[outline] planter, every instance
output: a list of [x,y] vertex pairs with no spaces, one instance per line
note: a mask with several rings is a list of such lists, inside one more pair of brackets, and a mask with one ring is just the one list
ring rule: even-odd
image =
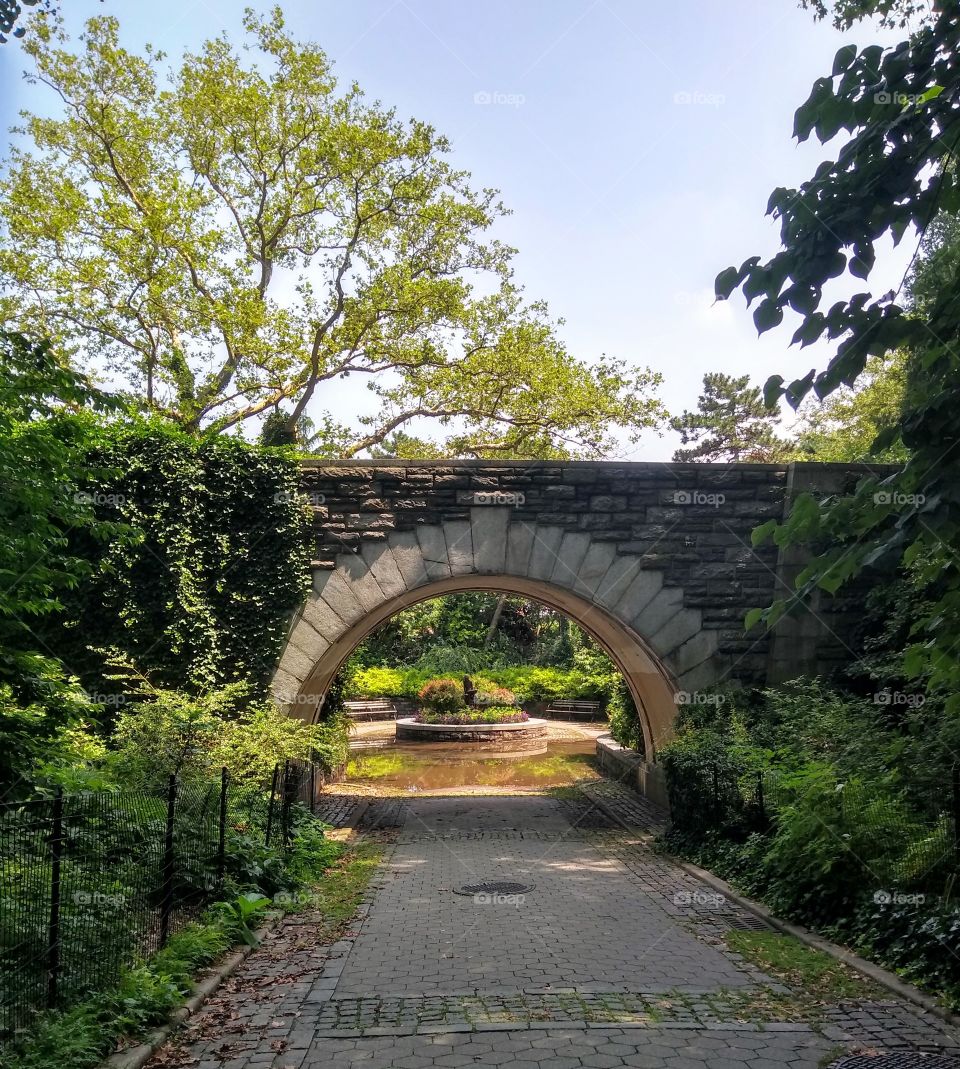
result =
[[459,743],[474,749],[504,752],[522,751],[539,752],[546,748],[548,722],[539,718],[517,723],[489,724],[433,724],[421,723],[412,718],[403,718],[396,722],[395,733],[397,741],[433,743]]

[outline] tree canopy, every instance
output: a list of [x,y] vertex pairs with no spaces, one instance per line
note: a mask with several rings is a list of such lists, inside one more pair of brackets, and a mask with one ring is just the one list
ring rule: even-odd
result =
[[[1,274],[6,310],[27,333],[48,336],[122,386],[131,405],[166,417],[188,430],[223,430],[280,411],[293,431],[310,411],[323,453],[346,456],[369,450],[419,418],[432,419],[448,430],[447,453],[496,456],[597,455],[619,427],[632,436],[660,419],[655,373],[602,357],[590,366],[567,352],[543,303],[527,301],[512,277],[513,250],[490,233],[506,212],[494,189],[477,190],[448,160],[450,145],[433,127],[367,101],[356,84],[340,90],[324,51],[290,37],[277,8],[267,19],[246,13],[247,52],[239,52],[224,36],[208,41],[184,57],[168,83],[158,76],[162,52],[125,50],[116,18],[92,18],[75,53],[45,19],[24,42],[37,80],[54,91],[63,106],[57,118],[27,115],[23,129],[34,147],[13,149],[0,190]],[[323,405],[325,386],[348,375],[362,375],[375,396],[374,412],[347,425]]]
[[894,47],[845,45],[836,55],[830,75],[818,79],[795,117],[795,134],[802,142],[813,133],[826,144],[844,130],[850,135],[833,160],[826,160],[800,189],[777,188],[770,197],[767,211],[779,219],[782,249],[765,264],[757,255],[720,273],[715,284],[721,300],[740,287],[749,304],[758,299],[753,320],[761,333],[778,326],[789,312],[800,317],[792,341],[804,346],[822,337],[838,344],[828,365],[788,384],[774,375],[765,387],[768,403],[784,395],[795,407],[813,390],[820,399],[858,382],[869,360],[904,351],[912,354],[911,377],[900,419],[878,435],[870,450],[875,457],[900,443],[908,457],[902,471],[863,478],[855,494],[820,502],[803,495],[796,501],[787,525],[766,524],[755,533],[757,541],[773,536],[782,544],[799,541],[827,547],[798,578],[796,595],[748,616],[748,626],[762,618],[770,624],[818,588],[833,592],[869,565],[922,565],[920,582],[940,585],[944,592],[927,616],[917,622],[905,663],[910,675],[929,677],[931,687],[949,695],[948,709],[960,711],[960,556],[960,440],[956,415],[960,404],[960,283],[954,258],[938,257],[939,279],[928,294],[912,301],[907,279],[900,292],[876,294],[863,287],[821,311],[825,283],[842,275],[867,282],[874,267],[876,242],[888,235],[897,243],[910,231],[925,234],[939,216],[960,214],[960,178],[956,166],[960,125],[960,8],[937,4],[935,19]]

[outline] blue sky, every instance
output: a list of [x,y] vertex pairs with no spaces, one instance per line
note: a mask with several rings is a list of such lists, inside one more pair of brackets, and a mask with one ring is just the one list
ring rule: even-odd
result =
[[[663,372],[661,397],[672,412],[695,404],[704,371],[750,374],[760,384],[772,372],[792,376],[823,364],[829,352],[821,348],[791,349],[789,324],[758,341],[750,314],[739,298],[712,307],[712,279],[725,265],[777,250],[777,226],[762,213],[773,187],[799,185],[836,146],[798,145],[790,138],[793,114],[842,43],[892,40],[868,23],[844,36],[787,0],[690,0],[674,5],[642,0],[376,0],[287,0],[282,5],[291,31],[324,47],[343,82],[355,80],[374,98],[433,124],[452,140],[454,164],[473,173],[475,186],[497,186],[512,213],[497,233],[519,249],[516,273],[530,297],[546,298],[570,349],[587,360],[604,352]],[[96,12],[116,14],[128,47],[151,41],[174,57],[203,38],[225,31],[237,39],[243,4],[232,0],[167,0],[161,5],[128,0],[63,0],[69,28]],[[0,47],[0,119],[5,130],[37,92],[21,85],[22,57],[16,44]],[[882,254],[870,288],[876,293],[897,285],[914,244],[906,239],[902,248]],[[623,450],[629,459],[666,460],[679,442],[670,432]],[[360,387],[349,383],[335,403],[357,411],[370,405]]]

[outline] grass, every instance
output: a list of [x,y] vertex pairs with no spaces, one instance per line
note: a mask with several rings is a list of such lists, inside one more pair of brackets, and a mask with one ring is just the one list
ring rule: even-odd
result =
[[312,890],[312,901],[308,907],[317,910],[322,916],[316,936],[318,942],[324,943],[335,941],[347,926],[364,898],[366,888],[382,857],[382,847],[376,842],[361,839],[346,849],[317,885]]
[[761,932],[732,930],[725,937],[728,947],[768,974],[790,987],[799,994],[818,1002],[835,1002],[845,1000],[884,997],[881,989],[852,969],[823,952],[807,946],[790,936],[777,932]]

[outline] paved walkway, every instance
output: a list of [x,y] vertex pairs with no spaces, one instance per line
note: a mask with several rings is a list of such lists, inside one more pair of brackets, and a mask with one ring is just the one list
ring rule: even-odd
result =
[[[245,964],[172,1045],[158,1055],[158,1065],[190,1065],[202,1069],[260,1069],[509,1066],[513,1069],[601,1069],[620,1066],[718,1069],[822,1066],[852,1051],[905,1050],[958,1053],[956,1042],[935,1019],[893,1000],[878,998],[825,1007],[765,975],[729,949],[723,936],[732,929],[753,929],[760,923],[649,848],[649,813],[620,788],[608,783],[594,799],[539,796],[368,800],[358,827],[385,839],[387,853],[362,913],[341,943],[318,947],[310,915],[291,917]],[[523,884],[527,889],[462,894],[463,887],[494,880]]]

